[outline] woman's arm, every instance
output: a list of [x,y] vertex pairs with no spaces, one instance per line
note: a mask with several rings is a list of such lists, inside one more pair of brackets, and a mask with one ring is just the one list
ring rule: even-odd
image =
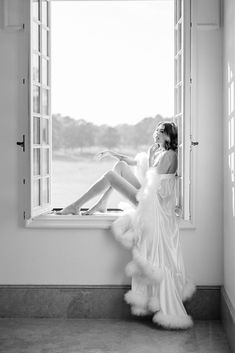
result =
[[153,144],[153,146],[152,144],[148,150],[147,156],[148,154],[149,167],[153,166],[154,160],[154,154],[157,150],[160,147],[156,144]]
[[100,159],[105,158],[103,157],[109,156],[113,157],[121,161],[123,161],[127,163],[129,165],[133,166],[137,164],[136,160],[133,158],[120,153],[108,150],[106,150],[101,152],[96,156]]

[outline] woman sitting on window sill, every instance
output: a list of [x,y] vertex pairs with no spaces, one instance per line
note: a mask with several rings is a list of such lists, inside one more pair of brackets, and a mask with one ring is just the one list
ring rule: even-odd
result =
[[[125,294],[125,301],[131,305],[131,310],[134,315],[153,315],[153,322],[166,328],[177,329],[185,329],[193,326],[193,320],[187,313],[182,302],[191,297],[195,290],[194,284],[186,275],[180,244],[178,220],[175,213],[176,199],[175,189],[177,164],[177,128],[173,123],[161,122],[153,133],[154,144],[149,150],[148,155],[140,152],[135,159],[116,153],[108,151],[100,154],[101,159],[108,153],[119,160],[112,171],[108,172],[99,180],[82,196],[75,202],[64,209],[61,214],[78,214],[81,206],[99,193],[104,192],[99,202],[83,214],[92,214],[98,211],[105,211],[108,197],[113,187],[123,194],[133,205],[114,221],[112,228],[115,238],[132,251],[132,260],[126,267],[126,274],[132,278],[132,289]],[[131,172],[130,165],[136,165],[138,178]]]
[[[75,214],[90,215],[96,212],[106,212],[108,199],[113,189],[117,190],[119,192],[136,206],[138,205],[137,194],[143,182],[146,172],[149,167],[154,167],[157,174],[175,174],[177,167],[177,131],[176,126],[172,123],[163,122],[159,124],[153,135],[154,143],[150,148],[148,152],[148,159],[145,153],[139,153],[134,159],[119,153],[111,151],[106,151],[102,152],[97,156],[101,159],[108,155],[118,159],[118,160],[113,169],[107,172],[87,191],[78,199],[76,201],[57,213],[62,215]],[[91,199],[102,193],[104,194],[95,205],[87,211],[81,213],[80,208]],[[137,177],[129,166],[137,166]]]

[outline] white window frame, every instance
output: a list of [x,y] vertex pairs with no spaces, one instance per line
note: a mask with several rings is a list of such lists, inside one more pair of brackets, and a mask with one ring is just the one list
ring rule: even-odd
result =
[[174,119],[178,127],[178,159],[177,182],[177,205],[181,213],[183,221],[191,221],[190,193],[191,179],[191,145],[190,141],[191,129],[191,52],[191,0],[174,0]]
[[[180,222],[180,228],[185,229],[195,229],[195,202],[193,189],[196,187],[193,178],[195,167],[195,162],[192,155],[192,136],[193,106],[192,102],[193,90],[192,91],[194,81],[192,73],[192,21],[191,17],[192,11],[191,4],[191,0],[174,0],[175,4],[175,11],[177,11],[177,4],[182,3],[182,8],[184,14],[182,24],[182,42],[184,49],[182,64],[181,72],[184,72],[183,81],[183,91],[181,104],[183,108],[183,113],[184,117],[182,127],[183,142],[181,147],[183,151],[181,161],[182,169],[177,171],[179,176],[178,180],[182,180],[183,189],[178,200],[178,205],[182,212],[182,218]],[[33,118],[32,109],[32,47],[31,28],[30,31],[30,58],[29,62],[30,70],[30,83],[29,87],[30,107],[30,144],[29,142],[30,154],[31,173],[30,182],[30,209],[25,218],[26,227],[35,228],[102,228],[106,229],[110,227],[111,223],[117,218],[118,214],[106,215],[93,215],[84,217],[76,216],[59,216],[48,213],[51,209],[50,203],[41,206],[36,209],[33,206],[33,128],[32,120]],[[51,173],[51,146],[52,142],[51,135],[51,118],[50,121],[50,175]],[[30,0],[30,27],[32,23],[32,0]],[[175,34],[177,31],[177,23],[175,23]],[[49,42],[49,57],[50,55],[50,40]],[[175,117],[177,124],[177,115]],[[52,0],[46,0],[49,2]]]
[[[50,30],[50,0],[43,0],[33,1],[30,1],[30,42],[29,49],[30,53],[29,64],[29,87],[30,137],[30,214],[30,218],[34,218],[51,210],[51,175],[52,153],[52,136],[51,101],[51,53]],[[39,94],[38,111],[34,111],[34,88],[38,88]],[[36,25],[38,29],[38,47],[36,51],[33,40],[33,31]],[[35,56],[38,60],[38,79],[34,79],[34,60]],[[33,4],[38,4],[38,8],[39,18],[34,17]],[[44,107],[43,100],[43,92],[46,93],[47,103]],[[35,159],[34,152],[39,152],[39,164]],[[37,183],[39,191],[37,195],[34,189],[35,183]],[[45,78],[43,62],[46,63],[47,70],[45,72],[46,76]],[[43,41],[46,37],[46,52],[44,52],[45,46]],[[47,20],[43,24],[43,14]],[[43,4],[46,5],[45,12],[43,12]],[[39,121],[39,125],[35,124],[35,120]],[[36,130],[36,142],[34,140]],[[48,158],[45,156],[48,152]],[[37,173],[34,172],[37,168]],[[46,83],[42,81],[46,80]],[[46,112],[44,111],[46,107]]]

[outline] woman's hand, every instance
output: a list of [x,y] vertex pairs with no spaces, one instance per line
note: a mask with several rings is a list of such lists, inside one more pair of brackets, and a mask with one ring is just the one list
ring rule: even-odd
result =
[[97,159],[103,159],[105,157],[110,156],[110,151],[108,150],[104,151],[102,151],[97,154],[96,155]]
[[159,147],[159,145],[155,143],[151,145],[149,149],[150,153],[154,153]]
[[105,157],[109,156],[112,157],[119,159],[117,160],[122,160],[123,156],[121,154],[108,150],[104,150],[106,151],[103,151],[97,154],[96,157],[101,160],[102,159]]
[[152,166],[154,159],[154,154],[158,148],[158,144],[155,144],[151,145],[148,151],[149,161],[149,165]]
[[127,164],[131,166],[135,166],[137,163],[135,159],[131,157],[118,153],[113,151],[107,150],[101,152],[96,155],[99,160],[100,160],[105,157],[110,156],[119,160],[119,161],[123,161],[127,163]]

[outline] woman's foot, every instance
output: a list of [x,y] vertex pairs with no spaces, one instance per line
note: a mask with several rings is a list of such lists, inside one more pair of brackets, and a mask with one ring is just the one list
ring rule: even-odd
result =
[[96,212],[105,213],[107,210],[105,203],[101,202],[103,201],[98,201],[97,204],[96,204],[92,207],[86,211],[85,211],[80,214],[85,215],[91,215],[95,213]]
[[66,207],[62,210],[57,212],[56,214],[61,215],[67,215],[71,214],[74,215],[79,214],[79,207],[73,204],[70,205]]

